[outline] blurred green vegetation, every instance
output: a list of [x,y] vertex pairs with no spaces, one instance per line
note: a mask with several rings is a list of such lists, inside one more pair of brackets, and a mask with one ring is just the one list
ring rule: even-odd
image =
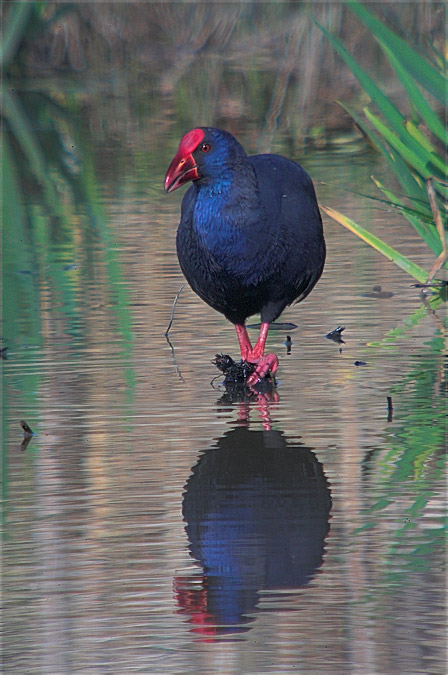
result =
[[[132,326],[119,258],[111,244],[109,228],[104,213],[91,145],[87,142],[88,132],[80,98],[73,94],[52,93],[44,83],[28,87],[23,64],[23,46],[47,32],[53,23],[72,10],[68,5],[60,7],[47,18],[47,2],[27,3],[11,3],[5,11],[2,49],[0,57],[4,76],[1,85],[2,117],[2,256],[3,266],[2,345],[13,349],[22,348],[25,361],[30,365],[44,344],[44,337],[49,328],[42,323],[49,295],[55,312],[63,317],[67,335],[71,336],[71,348],[76,358],[76,343],[85,335],[86,325],[83,302],[89,278],[74,271],[85,261],[85,270],[94,271],[87,261],[93,254],[102,257],[107,273],[109,300],[113,309],[111,319],[121,337],[124,353],[131,348]],[[39,383],[39,376],[27,377],[26,401],[34,402]]]

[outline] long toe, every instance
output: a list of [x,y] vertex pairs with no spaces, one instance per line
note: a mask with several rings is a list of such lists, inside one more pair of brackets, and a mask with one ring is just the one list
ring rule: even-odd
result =
[[252,386],[260,380],[264,378],[269,374],[274,375],[278,368],[279,363],[277,355],[271,353],[264,356],[258,361],[255,371],[251,374],[247,381],[248,386]]

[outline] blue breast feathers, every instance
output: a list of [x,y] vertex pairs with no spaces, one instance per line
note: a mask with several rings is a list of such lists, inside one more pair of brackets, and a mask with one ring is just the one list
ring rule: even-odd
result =
[[256,228],[256,222],[251,223],[250,214],[241,202],[235,200],[233,183],[231,177],[222,180],[211,182],[200,187],[197,194],[193,216],[193,224],[202,244],[215,259],[222,268],[230,272],[244,271],[247,277],[247,259],[244,263],[242,259],[247,257],[250,244],[248,235],[251,228]]

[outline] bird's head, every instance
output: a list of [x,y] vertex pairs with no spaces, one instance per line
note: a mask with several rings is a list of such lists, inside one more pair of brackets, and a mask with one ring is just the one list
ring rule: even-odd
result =
[[231,134],[225,131],[209,127],[200,127],[188,132],[181,140],[178,150],[167,171],[164,183],[165,190],[169,193],[189,181],[218,178],[228,169],[236,166],[246,155],[242,147]]

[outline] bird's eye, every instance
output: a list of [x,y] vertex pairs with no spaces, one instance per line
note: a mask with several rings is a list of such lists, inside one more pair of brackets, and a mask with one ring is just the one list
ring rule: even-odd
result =
[[207,143],[203,143],[200,148],[201,151],[205,153],[209,151],[210,149],[210,145]]

